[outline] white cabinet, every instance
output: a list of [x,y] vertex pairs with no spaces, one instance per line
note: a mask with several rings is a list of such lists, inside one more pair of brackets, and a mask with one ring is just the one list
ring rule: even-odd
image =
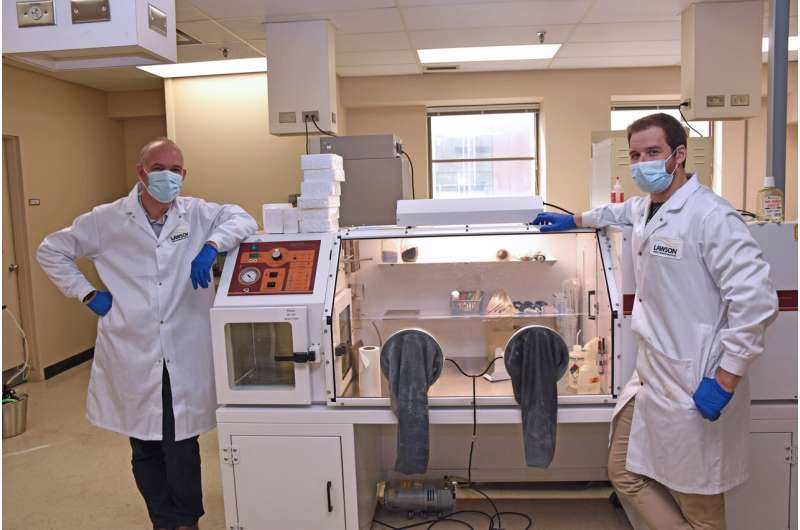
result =
[[728,530],[752,530],[757,528],[767,530],[781,530],[790,528],[790,507],[796,494],[792,491],[793,487],[791,448],[793,444],[793,433],[785,433],[755,432],[751,434],[750,478],[746,483],[726,494],[726,510]]
[[288,436],[234,435],[230,438],[230,448],[222,448],[228,459],[234,458],[235,462],[231,466],[235,491],[235,505],[236,521],[227,521],[228,526],[250,530],[290,529],[299,530],[342,530],[346,528],[345,519],[341,448],[340,438],[336,436]]

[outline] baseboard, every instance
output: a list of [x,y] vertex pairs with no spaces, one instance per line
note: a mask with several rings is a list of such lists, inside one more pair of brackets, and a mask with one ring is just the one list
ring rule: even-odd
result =
[[87,361],[92,359],[94,355],[94,348],[91,348],[44,368],[44,376],[45,380],[49,379]]

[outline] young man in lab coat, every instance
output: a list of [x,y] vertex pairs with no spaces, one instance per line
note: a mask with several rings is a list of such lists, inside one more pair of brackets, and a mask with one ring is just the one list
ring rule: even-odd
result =
[[[38,262],[63,294],[80,300],[99,316],[95,352],[88,392],[87,417],[94,425],[130,436],[133,473],[155,529],[195,529],[203,513],[198,435],[214,428],[216,403],[211,346],[209,312],[214,296],[210,271],[218,252],[230,250],[258,229],[255,220],[238,206],[209,203],[201,199],[179,196],[186,173],[182,152],[174,142],[162,137],[143,146],[136,169],[139,181],[128,196],[79,216],[71,226],[47,236],[38,249]],[[93,286],[75,265],[76,258],[90,258],[107,290],[100,290]]]
[[544,232],[585,226],[632,225],[632,249],[637,289],[632,316],[632,328],[639,341],[636,371],[620,395],[614,415],[608,467],[609,476],[619,495],[654,530],[725,529],[724,493],[746,481],[747,471],[750,396],[746,376],[750,364],[764,350],[764,331],[777,313],[777,296],[769,277],[769,267],[742,219],[730,204],[685,172],[687,134],[678,121],[667,114],[654,114],[636,121],[627,129],[633,182],[650,196],[634,197],[621,204],[609,204],[577,216],[543,213],[534,221]]

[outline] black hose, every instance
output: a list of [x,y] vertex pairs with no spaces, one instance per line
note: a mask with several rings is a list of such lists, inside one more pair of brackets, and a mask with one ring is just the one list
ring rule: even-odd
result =
[[689,102],[682,102],[678,107],[679,112],[683,120],[689,128],[693,131],[699,135],[697,136],[703,137],[703,135],[692,126],[688,121],[684,115],[682,111],[682,107],[685,106],[689,106]]
[[544,202],[543,204],[546,206],[557,209],[567,214],[571,215],[575,215],[574,213],[568,210],[556,205],[550,203]]

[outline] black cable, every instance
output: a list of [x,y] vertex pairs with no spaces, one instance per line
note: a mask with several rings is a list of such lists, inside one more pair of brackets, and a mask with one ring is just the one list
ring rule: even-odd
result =
[[323,130],[320,128],[316,120],[312,117],[310,119],[318,131],[323,134],[329,136],[334,137],[338,136],[337,135]]
[[427,527],[427,530],[431,529],[435,526],[442,523],[446,522],[451,523],[456,523],[466,527],[471,530],[477,530],[473,526],[466,522],[458,519],[453,519],[448,516],[434,521]]
[[474,484],[471,484],[466,487],[475,491],[484,497],[490,504],[495,511],[495,515],[491,519],[489,530],[495,530],[494,521],[495,516],[498,521],[497,529],[502,529],[501,513],[492,499],[485,493],[481,490],[474,486]]
[[307,125],[308,121],[304,121],[305,131],[305,143],[306,153],[308,156],[309,152],[309,134]]
[[499,513],[502,515],[513,515],[518,516],[523,518],[527,521],[527,525],[524,530],[529,530],[533,525],[533,521],[531,517],[524,513],[518,512],[504,511]]
[[746,210],[740,209],[735,210],[743,216],[754,218],[757,218],[757,215],[753,213]]
[[401,149],[400,153],[404,155],[407,159],[409,163],[411,171],[411,179],[412,195],[412,199],[415,199],[415,195],[414,172],[414,168],[413,163],[408,153]]
[[556,205],[550,203],[544,202],[543,204],[546,206],[557,209],[561,211],[570,215],[575,215],[574,213],[568,210]]
[[703,137],[703,135],[692,126],[688,121],[684,115],[682,111],[682,107],[685,106],[689,106],[689,102],[682,102],[678,107],[679,112],[683,120],[690,129],[696,133],[701,137]]

